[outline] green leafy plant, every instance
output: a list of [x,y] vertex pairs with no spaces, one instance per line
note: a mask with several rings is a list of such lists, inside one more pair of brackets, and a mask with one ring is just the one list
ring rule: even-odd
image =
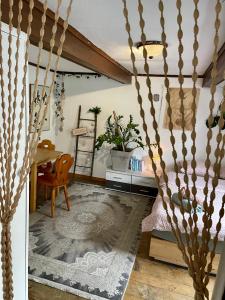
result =
[[101,108],[97,106],[95,107],[93,107],[88,110],[88,112],[95,113],[93,114],[97,115],[101,112]]
[[138,128],[139,125],[134,123],[132,115],[130,115],[129,120],[129,122],[125,125],[124,126],[123,121],[124,117],[121,115],[116,116],[115,112],[113,112],[113,114],[108,117],[106,124],[106,132],[97,138],[95,146],[98,151],[102,146],[105,143],[112,145],[114,150],[129,152],[139,147],[144,148],[144,144],[142,142],[142,137],[140,136],[140,132]]

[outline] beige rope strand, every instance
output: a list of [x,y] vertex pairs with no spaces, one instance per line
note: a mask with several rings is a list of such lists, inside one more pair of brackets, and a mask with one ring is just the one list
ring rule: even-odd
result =
[[[172,112],[172,111],[170,103],[169,80],[167,75],[168,75],[167,53],[167,46],[165,29],[164,10],[164,5],[162,0],[159,1],[160,21],[162,32],[161,37],[163,45],[163,51],[164,71],[165,77],[164,82],[166,89],[166,98],[168,106],[167,112],[169,119],[169,128],[171,137],[170,138],[171,143],[172,147],[172,155],[174,162],[174,169],[176,176],[176,183],[178,187],[179,192],[180,190],[180,180],[178,176],[177,151],[176,153],[175,144],[176,140],[173,134]],[[185,236],[187,244],[189,254],[192,255],[192,249],[190,246],[190,240],[189,235],[187,231],[187,222],[185,218],[183,218],[183,226],[186,230],[185,232]],[[192,245],[194,244],[193,241],[193,234],[192,237]],[[190,258],[190,263],[192,263],[192,261]],[[196,10],[195,13],[196,15]],[[195,27],[196,29],[196,24]]]
[[[5,198],[4,208],[8,204],[7,208],[8,210],[1,219],[3,225],[2,228],[2,232],[1,241],[2,245],[1,249],[2,255],[3,280],[3,291],[4,300],[12,300],[13,298],[12,264],[11,249],[10,224],[12,217],[14,213],[19,200],[19,198],[15,200],[16,197],[14,197],[14,201],[11,208],[7,202],[9,194],[7,194]],[[65,39],[65,32],[68,25],[68,16],[67,19],[64,23],[64,28],[63,33],[60,40],[60,44],[57,55],[61,55],[62,49],[62,45]],[[28,36],[30,36],[31,31],[32,13],[33,5],[33,1],[30,1],[30,12],[28,18]],[[10,150],[12,151],[12,145],[14,137],[12,132],[14,132],[12,122],[7,128],[7,133],[12,135],[12,138],[10,146]],[[26,97],[26,93],[23,92],[22,102],[21,103],[20,122],[22,122],[23,117],[24,97]],[[23,86],[26,86],[26,76],[27,68],[25,63],[24,70]],[[26,181],[26,177],[22,177],[23,183],[19,182],[18,186],[24,186]],[[25,62],[27,62],[28,56],[28,46],[25,55]],[[10,121],[13,122],[12,120],[13,113],[9,107],[10,113]],[[9,185],[10,179],[7,175],[6,180],[6,185]],[[10,66],[11,61],[10,50],[12,54],[12,48],[10,48],[9,54]],[[68,15],[71,10],[71,6],[72,0],[70,4],[70,9],[68,9]],[[27,39],[26,45],[29,46],[29,39]],[[11,67],[10,72],[9,76],[12,76],[12,69]],[[59,58],[58,56],[57,63],[57,68],[58,66]],[[11,152],[7,158],[7,159],[12,155]],[[52,89],[54,83],[52,83],[51,88]],[[9,127],[11,128],[11,131],[8,131]],[[11,193],[13,189],[11,188],[10,192]],[[28,169],[26,174],[28,176]],[[9,166],[11,166],[11,160]],[[3,75],[3,69],[2,72]],[[8,135],[5,136],[8,137]]]
[[12,178],[11,185],[10,200],[13,196],[13,193],[14,183],[16,175],[17,164],[18,156],[17,151],[15,148],[16,152],[13,158],[14,146],[13,140],[14,141],[15,124],[16,116],[16,111],[18,98],[17,97],[18,91],[17,93],[18,83],[18,78],[19,64],[19,60],[20,40],[21,30],[22,14],[22,10],[23,4],[22,0],[20,0],[18,6],[19,10],[18,15],[17,37],[16,42],[16,47],[15,62],[16,60],[15,68],[14,87],[14,97],[13,106],[12,123],[12,127],[11,134],[12,138],[11,149],[11,162],[14,158],[14,165],[12,169]]
[[[60,42],[59,47],[57,51],[57,56],[55,66],[55,70],[52,77],[52,82],[50,87],[50,91],[49,95],[47,99],[47,105],[49,104],[50,100],[50,96],[53,89],[55,78],[59,63],[59,59],[61,55],[65,39],[66,31],[68,27],[68,20],[71,12],[73,1],[74,0],[70,0],[67,11],[67,14],[66,19],[63,23],[63,31],[60,38]],[[17,207],[19,199],[25,183],[25,179],[28,173],[29,173],[30,165],[25,165],[25,170],[24,174],[23,181],[18,187],[14,202],[12,206],[13,211],[16,207]],[[39,140],[39,137],[41,133],[41,130],[40,130],[37,137],[33,147],[32,152],[30,152],[30,159],[27,161],[31,162],[35,154],[37,145]],[[47,110],[46,105],[45,110],[42,119],[40,128],[42,128]]]
[[[155,131],[156,135],[156,140],[160,141],[159,133],[158,132],[157,123],[155,117],[155,112],[152,94],[151,91],[151,84],[149,70],[149,66],[147,60],[147,52],[145,46],[146,36],[144,32],[145,20],[144,22],[143,15],[143,6],[141,0],[138,1],[139,4],[138,9],[140,17],[141,37],[142,42],[144,46],[143,54],[144,60],[144,67],[147,77],[146,83],[148,87],[149,91],[149,97],[148,97],[150,102],[151,110],[150,112],[153,117],[153,127]],[[193,271],[192,259],[191,261],[192,250],[188,242],[189,242],[189,237],[186,224],[187,224],[184,214],[184,209],[183,204],[181,200],[182,197],[179,189],[179,196],[181,203],[181,208],[183,212],[182,214],[184,227],[185,234],[187,242],[187,245],[189,256],[191,266],[190,267]],[[165,178],[165,167],[162,167],[163,171],[164,179],[166,184],[167,192],[171,194],[171,192],[168,185],[168,180],[166,176]],[[175,214],[175,208],[170,197],[170,207],[173,212],[174,216]],[[159,150],[159,154],[162,162],[162,149],[158,143]],[[186,255],[186,250],[184,246],[183,249],[182,254],[184,251]],[[165,166],[164,160],[162,163]],[[179,233],[181,237],[181,232],[179,232]],[[171,116],[168,117],[171,118]],[[178,173],[177,176],[178,178]]]
[[[199,231],[197,225],[197,223],[198,219],[196,210],[197,206],[197,198],[196,200],[197,192],[196,183],[197,179],[196,172],[196,168],[197,164],[196,159],[196,115],[197,107],[196,103],[197,93],[197,87],[196,87],[198,76],[197,70],[198,62],[197,52],[199,48],[198,38],[199,28],[198,26],[199,12],[198,8],[199,0],[193,0],[194,4],[194,11],[193,15],[195,23],[194,24],[194,34],[193,51],[194,53],[192,61],[193,68],[192,79],[193,83],[192,94],[193,98],[192,109],[193,115],[192,122],[192,126],[193,128],[191,133],[191,137],[193,142],[191,148],[192,158],[191,165],[193,170],[192,179],[193,184],[192,189],[193,198],[192,205],[194,209],[193,217],[194,223],[194,228],[195,246],[198,250],[200,245],[199,246],[198,237]],[[198,264],[200,263],[198,259]]]
[[[216,160],[214,164],[214,170],[215,174],[213,179],[212,180],[212,186],[213,188],[210,194],[210,200],[208,212],[207,233],[207,246],[211,239],[211,235],[210,230],[212,226],[212,216],[214,212],[215,189],[218,185],[218,180],[220,173],[221,169],[221,165],[224,157],[225,141],[225,135],[222,136],[221,131],[225,123],[223,117],[223,116],[225,112],[225,98],[221,106],[221,112],[219,124],[219,131],[217,137],[217,147],[215,151],[215,154]],[[207,271],[209,272],[206,274],[205,283],[207,285],[209,281],[209,277],[208,274],[212,269],[212,262],[215,255],[216,254],[212,252],[215,251],[216,245],[217,240],[215,238],[213,242],[214,243],[214,247],[212,251],[211,252],[211,259],[209,265],[208,263]],[[221,148],[220,150],[220,144],[222,140],[223,140]],[[224,94],[225,92],[225,86],[224,88]],[[222,210],[223,209],[223,205],[221,209]],[[219,223],[216,225],[219,226]]]
[[[45,107],[42,118],[40,128],[42,128],[44,123],[45,118],[47,111],[48,106],[50,103],[50,98],[53,91],[54,86],[56,78],[56,74],[58,69],[59,61],[63,49],[63,45],[65,40],[66,35],[66,31],[68,27],[68,20],[71,12],[73,0],[70,0],[69,5],[67,9],[67,17],[63,25],[63,30],[62,34],[60,38],[60,45],[57,51],[57,56],[54,69],[55,70],[53,73],[52,78],[49,95],[48,94],[47,100],[47,104]],[[32,156],[34,156],[36,151],[37,145],[38,144],[41,133],[41,130],[39,130],[38,133],[38,135],[34,144],[34,146]]]
[[[183,51],[184,49],[182,39],[183,39],[182,22],[182,16],[181,12],[182,4],[181,0],[177,0],[176,4],[178,12],[177,19],[178,29],[178,33],[177,35],[179,43],[178,49],[179,57],[178,65],[179,73],[178,79],[180,87],[179,95],[181,102],[180,111],[181,115],[182,141],[182,149],[184,174],[184,181],[186,185],[186,191],[188,199],[190,198],[189,178],[187,172],[187,150],[186,145],[187,137],[185,131],[185,123],[184,100],[184,92],[183,88],[184,78],[182,73],[183,71]],[[197,224],[198,218],[196,210],[197,206],[196,196],[193,200],[191,205],[189,200],[189,209],[190,211],[188,221],[190,229],[190,235],[192,242],[192,249],[194,257],[193,259],[195,271],[194,286],[196,293],[200,295],[204,294],[203,290],[204,286],[200,276],[200,262],[198,250],[199,246],[198,239],[198,229]],[[193,99],[192,109],[194,108],[193,112],[192,125],[194,122],[194,129],[195,127],[195,112],[196,114],[195,101],[197,99]],[[198,17],[198,12],[195,5],[195,13]],[[192,216],[191,210],[193,206],[194,212]],[[196,43],[197,37],[195,33],[195,41]],[[196,95],[196,90],[192,90]],[[194,166],[196,162],[192,160]],[[194,16],[195,22],[196,26],[196,18]],[[195,130],[191,132],[195,134]]]
[[[33,19],[29,18],[28,30],[29,34],[27,39],[26,48],[24,67],[24,71],[25,77],[24,75],[23,79],[22,98],[20,108],[19,121],[17,137],[16,149],[15,156],[14,155],[15,161],[13,167],[14,172],[13,173],[13,179],[12,186],[14,187],[15,183],[14,183],[16,175],[18,157],[18,153],[20,144],[21,132],[23,125],[23,119],[24,113],[23,113],[25,105],[26,88],[26,84],[27,64],[28,58],[29,42],[29,38],[31,31],[29,31],[31,24],[32,20]],[[43,38],[45,30],[44,31],[46,21],[47,1],[43,4],[44,9],[41,21],[42,21],[40,32],[40,37],[38,53],[36,71],[34,86],[34,92],[36,95],[37,89],[39,76],[40,62],[41,58],[41,54],[43,47]],[[33,106],[31,103],[30,108],[31,112],[30,113],[30,118],[31,120],[28,125],[28,132],[26,141],[27,139],[28,142],[28,137],[30,132],[31,132],[31,126],[33,121],[32,119],[33,113],[32,115]],[[24,155],[28,152],[29,143],[27,142],[26,143]],[[32,5],[30,8],[30,13],[32,13],[33,7]],[[34,93],[32,98],[33,100],[34,98]]]
[[2,137],[2,145],[1,149],[2,157],[1,166],[2,184],[3,196],[1,200],[3,207],[6,201],[6,192],[5,175],[4,160],[6,155],[7,147],[6,142],[7,138],[6,134],[7,128],[6,122],[5,103],[5,94],[4,90],[5,84],[4,86],[3,69],[3,58],[2,39],[3,41],[2,32],[2,21],[1,23],[2,13],[1,7],[2,5],[1,0],[0,1],[0,73],[1,93],[1,97],[2,117],[2,124],[1,124],[3,128]]
[[[216,244],[217,246],[218,239],[218,235],[221,229],[221,221],[224,214],[224,209],[225,193],[223,196],[222,202],[222,206],[219,213],[220,217],[218,222],[216,226],[216,230],[217,230],[216,234],[213,240],[213,248],[210,255],[210,259],[209,263],[207,267],[207,272],[205,275],[205,280],[204,282],[206,287],[209,282],[209,275],[212,270],[212,263],[215,256]],[[219,158],[220,157],[218,164],[218,172],[216,176],[220,173],[221,163],[224,157],[224,151],[221,151],[221,154],[218,154]],[[210,229],[212,225],[212,220],[210,215],[210,220],[209,220],[208,225],[209,241],[211,238]],[[213,205],[213,201],[211,202],[210,200],[210,209],[213,213],[214,210]],[[224,138],[222,148],[224,150],[225,142],[225,135]],[[216,184],[218,184],[218,177],[216,177],[215,185]],[[212,188],[215,189],[215,187]]]
[[[54,24],[52,28],[52,36],[50,42],[50,50],[48,53],[48,63],[45,72],[44,81],[42,91],[42,100],[46,92],[46,88],[48,76],[51,65],[52,57],[53,53],[53,49],[55,45],[55,39],[57,31],[57,26],[59,18],[59,11],[62,1],[63,0],[57,0],[58,2],[56,11],[55,16]],[[42,107],[41,104],[38,112],[37,119],[36,125],[37,123],[36,131],[35,129],[31,140],[31,144],[40,130],[39,131],[38,125],[40,121],[40,117],[42,120],[41,109],[42,111]],[[33,93],[33,99],[32,103],[34,104],[34,98],[36,94]]]
[[34,99],[37,93],[38,83],[39,77],[40,63],[41,59],[41,55],[43,48],[43,39],[45,31],[46,16],[47,8],[48,8],[47,4],[47,0],[44,1],[43,7],[42,24],[40,31],[40,37],[38,55],[37,60],[37,64],[35,77],[34,88],[32,98],[33,102],[32,100],[30,111],[30,120],[29,124],[28,135],[31,131],[33,122],[33,115],[34,103]]
[[12,34],[13,26],[12,22],[13,16],[13,0],[9,0],[9,6],[10,4],[9,13],[9,24],[8,45],[8,109],[7,126],[8,124],[7,133],[7,152],[5,158],[6,179],[6,191],[7,199],[5,207],[5,209],[9,211],[10,207],[11,200],[10,197],[10,171],[11,155],[12,151],[11,147],[12,139],[11,133],[12,111]]
[[[36,150],[35,145],[35,141],[37,140],[38,141],[37,135],[40,130],[39,125],[40,121],[40,117],[44,117],[41,113],[42,106],[40,106],[40,107],[37,114],[37,121],[35,126],[34,127],[34,132],[32,133],[29,132],[27,138],[27,147],[25,152],[25,156],[23,162],[22,170],[23,170],[20,175],[20,183],[22,184],[28,173],[30,168],[31,162]],[[43,84],[44,86],[42,90],[42,98],[43,98],[46,88],[48,76],[48,74],[50,70],[52,54],[53,54],[53,50],[55,43],[55,37],[57,29],[57,25],[59,17],[59,8],[61,4],[62,0],[56,0],[58,1],[57,10],[55,14],[54,24],[52,28],[52,36],[50,42],[50,49],[48,57],[48,63],[46,68],[44,80]],[[30,120],[28,128],[30,132],[31,131],[33,118],[31,117],[30,116]],[[38,81],[39,80],[35,80],[35,84],[34,88],[37,92]],[[19,189],[20,191],[20,186],[18,186],[16,194],[18,194]],[[34,101],[34,93],[33,95],[32,102],[35,102]],[[40,75],[37,71],[36,76]],[[45,22],[45,19],[42,19],[42,22]],[[43,30],[40,34],[44,34]],[[46,9],[47,7],[43,8]],[[33,107],[33,103],[32,104]]]
[[[211,74],[212,79],[210,88],[211,92],[211,100],[209,106],[210,110],[209,123],[209,129],[207,135],[207,141],[206,152],[207,156],[205,162],[206,169],[206,173],[204,177],[206,183],[204,190],[205,197],[203,205],[205,212],[202,219],[205,225],[208,223],[208,215],[207,213],[209,208],[207,203],[208,197],[208,192],[209,170],[211,163],[210,161],[211,147],[210,143],[212,138],[212,131],[211,127],[213,115],[213,110],[215,103],[216,82],[217,68],[216,66],[217,62],[218,55],[219,33],[220,23],[219,18],[221,10],[221,4],[219,0],[217,1],[215,8],[216,13],[215,26],[214,48],[213,61],[213,66]],[[207,225],[203,227],[202,236],[202,245],[200,253],[202,269],[202,273],[204,273],[204,269],[207,263],[207,254],[209,249],[208,246],[207,229]]]
[[[175,222],[176,229],[174,228],[172,220],[167,208],[167,204],[164,198],[164,193],[160,185],[159,178],[158,174],[157,176],[157,171],[156,166],[153,160],[153,154],[150,147],[150,139],[147,132],[147,126],[145,120],[145,116],[144,111],[142,105],[142,98],[140,94],[140,85],[137,79],[137,70],[135,64],[135,55],[134,55],[132,47],[133,47],[133,43],[130,32],[130,26],[128,18],[128,10],[126,4],[126,0],[122,0],[124,5],[124,14],[126,22],[126,28],[128,35],[128,43],[130,48],[133,71],[135,78],[135,83],[138,94],[138,100],[140,107],[140,111],[143,122],[143,130],[144,128],[146,142],[148,146],[149,150],[149,154],[152,161],[153,170],[155,175],[156,180],[159,190],[159,194],[161,195],[163,202],[163,206],[167,214],[167,218],[172,230],[178,241],[178,246],[181,250],[182,244],[185,250],[181,236],[181,234],[177,225],[177,219],[174,213],[174,210],[172,210],[174,224]],[[161,167],[163,168],[164,172],[164,178],[168,183],[168,179],[166,174],[165,173],[165,167],[161,159]],[[188,265],[189,261],[184,249],[184,261],[185,260]],[[171,199],[171,191],[167,188],[167,193],[169,198]],[[170,201],[170,206],[174,207],[172,203]],[[159,152],[160,156],[162,153]]]

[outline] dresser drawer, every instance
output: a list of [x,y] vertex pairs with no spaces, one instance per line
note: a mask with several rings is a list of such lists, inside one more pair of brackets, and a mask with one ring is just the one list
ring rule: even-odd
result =
[[106,187],[110,189],[120,190],[121,191],[130,192],[131,190],[131,185],[127,183],[118,182],[114,181],[107,180],[106,183]]
[[131,175],[122,174],[118,173],[110,172],[106,172],[106,180],[109,181],[114,181],[122,183],[126,183],[131,184]]
[[157,186],[154,178],[148,177],[144,177],[132,175],[132,185],[137,185],[149,187],[154,187],[156,188]]
[[131,188],[131,192],[133,193],[140,194],[153,197],[156,197],[158,193],[158,189],[156,188],[143,186],[137,185],[132,185]]

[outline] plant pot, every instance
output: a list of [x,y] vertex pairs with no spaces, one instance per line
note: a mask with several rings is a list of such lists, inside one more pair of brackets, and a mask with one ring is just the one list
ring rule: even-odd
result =
[[132,149],[130,152],[126,152],[115,150],[111,150],[111,151],[112,169],[118,171],[127,171],[129,168],[129,163],[132,153]]

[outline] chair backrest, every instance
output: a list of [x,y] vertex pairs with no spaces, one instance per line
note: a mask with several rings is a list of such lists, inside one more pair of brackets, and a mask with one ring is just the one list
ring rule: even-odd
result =
[[71,156],[72,155],[67,154],[63,154],[61,157],[56,160],[55,165],[55,174],[58,184],[66,184],[68,180],[68,175],[69,169],[70,169],[72,165],[74,160]]
[[38,145],[38,149],[39,148],[51,150],[55,150],[55,145],[51,143],[53,142],[49,141],[51,140],[46,139],[42,140]]

